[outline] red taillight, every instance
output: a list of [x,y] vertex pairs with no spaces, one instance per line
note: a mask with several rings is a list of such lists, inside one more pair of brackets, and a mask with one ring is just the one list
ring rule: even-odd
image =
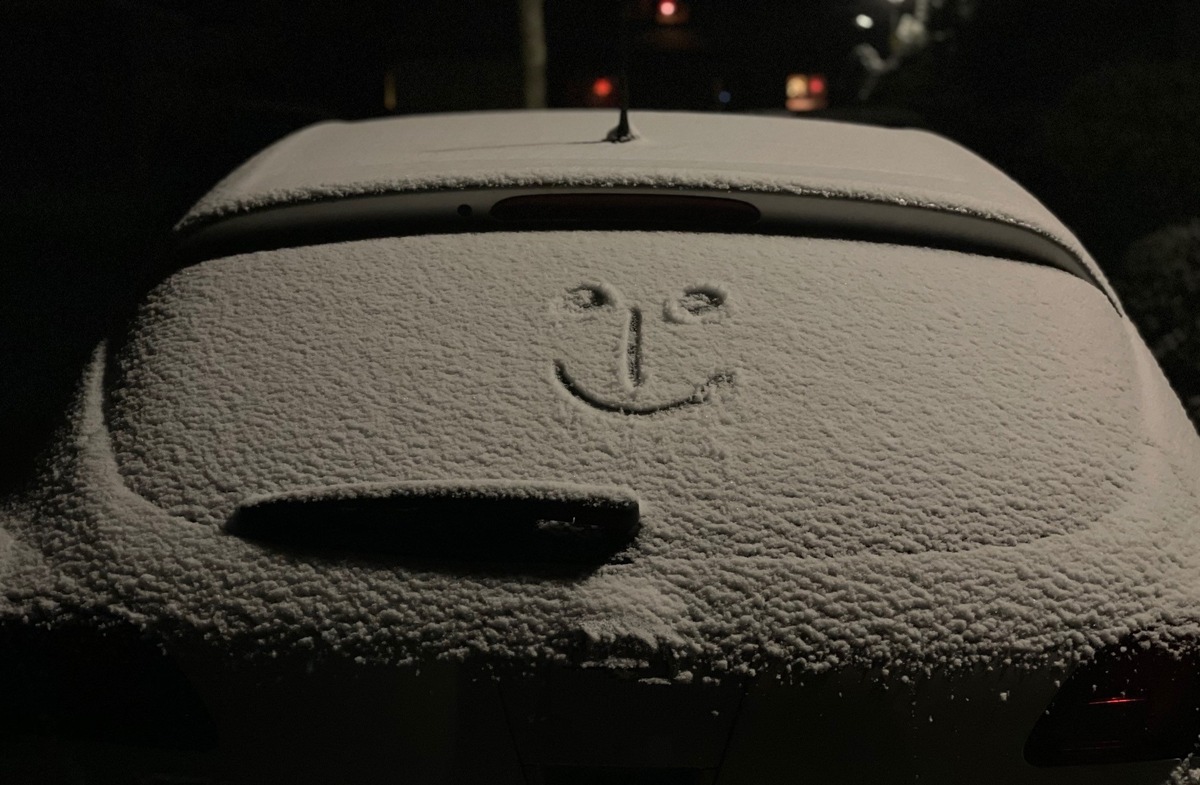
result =
[[592,86],[592,93],[597,97],[602,98],[606,98],[613,94],[614,88],[613,82],[606,77],[599,77],[594,82]]
[[1200,655],[1194,651],[1182,656],[1159,649],[1145,649],[1132,645],[1103,650],[1094,660],[1078,668],[1064,684],[1043,716],[1038,721],[1025,745],[1025,758],[1036,767],[1126,762],[1186,757],[1196,749],[1200,728]]

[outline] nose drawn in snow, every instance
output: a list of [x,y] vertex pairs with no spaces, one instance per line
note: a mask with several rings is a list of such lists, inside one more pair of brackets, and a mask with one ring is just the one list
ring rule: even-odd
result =
[[[626,328],[620,338],[619,352],[628,389],[635,396],[627,401],[603,396],[585,388],[567,368],[563,360],[555,360],[555,376],[565,389],[578,400],[598,410],[629,415],[648,415],[702,404],[711,401],[715,388],[734,383],[734,373],[722,371],[710,374],[701,382],[692,382],[691,394],[662,401],[641,401],[636,397],[647,380],[645,368],[644,324],[645,314],[637,305],[622,307],[623,299],[614,287],[601,283],[586,283],[569,290],[563,303],[568,312],[583,313],[597,309],[621,309],[627,313]],[[677,324],[689,324],[718,321],[722,318],[727,294],[722,287],[710,286],[695,286],[683,290],[682,296],[670,298],[664,303],[662,314],[664,321]]]

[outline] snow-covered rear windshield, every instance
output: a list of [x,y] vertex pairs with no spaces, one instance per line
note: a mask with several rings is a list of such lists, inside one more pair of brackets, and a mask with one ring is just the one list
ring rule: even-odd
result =
[[808,532],[782,548],[812,547],[812,555],[872,550],[950,550],[1043,537],[1083,526],[1116,499],[1105,479],[1131,433],[1132,398],[1119,318],[1100,290],[1059,270],[1009,260],[922,248],[828,239],[699,233],[550,231],[416,236],[292,248],[212,260],[180,270],[150,293],[117,356],[111,402],[114,448],[130,486],[178,516],[218,524],[246,497],[347,482],[492,478],[562,480],[639,488],[674,517],[646,545],[663,549],[712,512],[702,496],[716,492],[755,514],[733,540],[759,543],[763,526]]

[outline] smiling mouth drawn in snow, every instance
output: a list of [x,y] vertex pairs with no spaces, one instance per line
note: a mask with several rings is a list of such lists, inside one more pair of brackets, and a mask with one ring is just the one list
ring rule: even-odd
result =
[[[734,384],[734,374],[730,372],[715,372],[703,381],[695,384],[689,395],[662,402],[647,402],[608,399],[584,388],[567,369],[563,360],[555,360],[555,376],[565,389],[578,400],[600,411],[630,415],[646,415],[700,405],[709,402],[718,386]],[[676,302],[668,302],[664,310],[667,320],[678,323],[711,321],[718,317],[726,299],[725,291],[716,287],[692,287]],[[639,308],[630,306],[628,326],[621,355],[629,388],[636,390],[646,382],[643,367],[643,314]],[[614,288],[601,284],[585,284],[568,291],[565,305],[569,311],[584,312],[598,308],[613,307],[619,297]]]

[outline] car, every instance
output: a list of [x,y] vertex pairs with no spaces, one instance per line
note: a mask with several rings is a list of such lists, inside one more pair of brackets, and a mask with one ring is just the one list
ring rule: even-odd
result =
[[33,482],[0,505],[1,773],[5,782],[795,783],[1168,783],[1196,776],[1190,756],[1200,734],[1200,438],[1100,269],[1067,228],[1015,182],[956,143],[927,132],[808,119],[633,111],[629,133],[609,137],[609,111],[557,110],[416,116],[311,126],[274,144],[222,181],[181,220],[134,310],[95,351]]

